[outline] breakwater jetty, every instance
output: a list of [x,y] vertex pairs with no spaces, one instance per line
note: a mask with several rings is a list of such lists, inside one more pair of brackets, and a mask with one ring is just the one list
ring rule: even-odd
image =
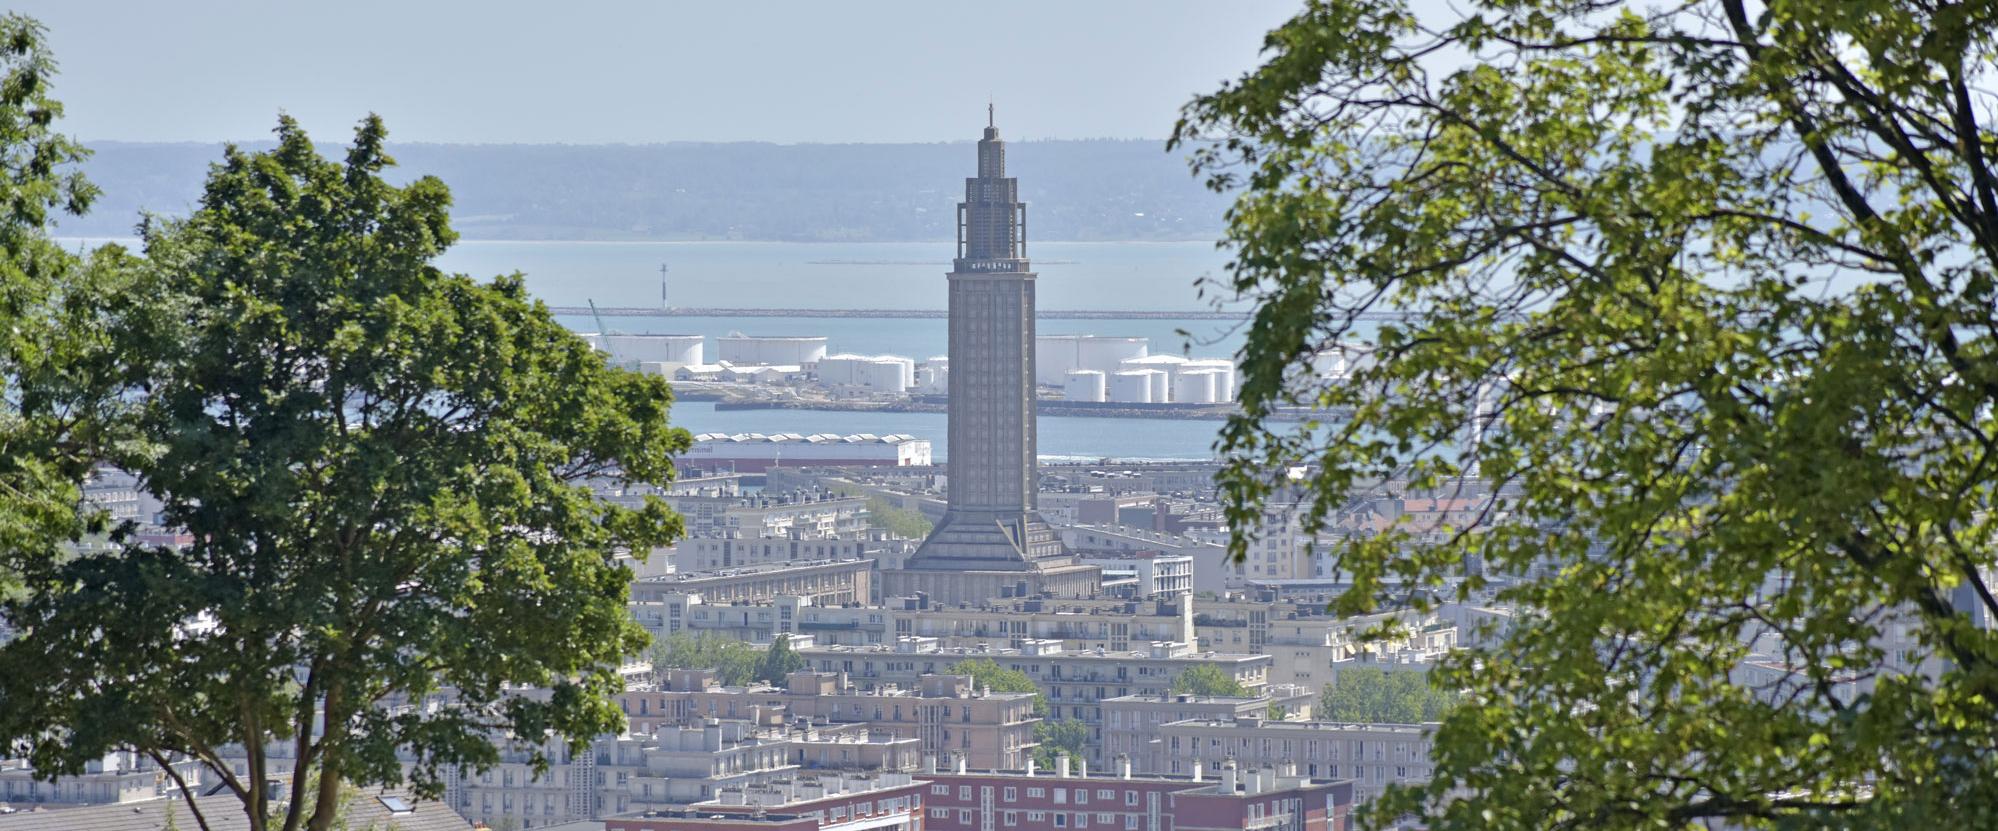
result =
[[[701,307],[596,307],[594,313],[606,317],[712,317],[902,319],[946,319],[949,313],[943,309],[836,309]],[[1185,310],[1042,310],[1036,312],[1037,319],[1058,320],[1207,320],[1240,321],[1249,318],[1249,311]],[[1414,317],[1410,312],[1386,311],[1357,313],[1354,319],[1366,321],[1399,321]],[[589,306],[549,306],[552,313],[560,315],[588,316],[594,311]]]

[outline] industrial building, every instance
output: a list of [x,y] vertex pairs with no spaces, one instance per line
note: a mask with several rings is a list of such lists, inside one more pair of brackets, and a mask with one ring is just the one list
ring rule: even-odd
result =
[[1114,403],[1136,403],[1140,404],[1169,403],[1168,375],[1160,370],[1146,368],[1118,371],[1109,376],[1107,388],[1107,401]]
[[679,457],[683,464],[708,469],[727,467],[739,472],[762,472],[771,467],[817,465],[925,466],[932,464],[931,442],[904,434],[804,435],[793,433],[775,434],[747,433],[733,434],[705,433],[694,436],[693,445]]

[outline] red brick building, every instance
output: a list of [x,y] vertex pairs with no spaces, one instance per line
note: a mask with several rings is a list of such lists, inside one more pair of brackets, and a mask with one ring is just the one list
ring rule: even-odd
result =
[[1127,764],[1114,775],[1066,775],[1066,769],[1047,774],[1030,771],[923,774],[926,831],[1346,831],[1354,785],[1348,781],[1316,780],[1267,769],[1239,771],[1227,763],[1219,780],[1157,776],[1131,776]]

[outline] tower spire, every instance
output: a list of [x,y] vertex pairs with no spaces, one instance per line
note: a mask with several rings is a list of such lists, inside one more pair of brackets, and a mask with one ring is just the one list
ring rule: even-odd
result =
[[988,103],[988,128],[996,128],[996,122],[994,114],[994,104],[989,98]]

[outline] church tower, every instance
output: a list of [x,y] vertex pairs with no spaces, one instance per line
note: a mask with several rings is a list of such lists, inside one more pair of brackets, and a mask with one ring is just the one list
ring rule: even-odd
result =
[[988,107],[988,124],[977,146],[977,176],[965,179],[965,196],[957,211],[957,247],[953,270],[948,275],[949,353],[947,512],[906,565],[903,577],[889,576],[888,591],[906,593],[922,590],[940,602],[966,602],[1005,595],[1050,593],[1070,598],[1095,594],[1101,577],[1097,568],[1076,564],[1052,528],[1037,514],[1037,471],[1035,361],[1035,275],[1027,257],[1026,204],[1019,202],[1017,180],[1005,175],[1005,148]]

